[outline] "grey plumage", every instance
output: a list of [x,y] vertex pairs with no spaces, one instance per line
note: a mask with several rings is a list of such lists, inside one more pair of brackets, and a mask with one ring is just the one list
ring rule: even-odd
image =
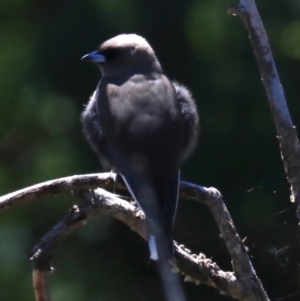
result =
[[171,257],[172,239],[172,232],[178,197],[179,171],[182,162],[190,155],[196,144],[199,120],[195,103],[189,91],[184,87],[172,82],[165,76],[152,48],[143,37],[132,34],[116,36],[101,44],[98,50],[83,57],[83,60],[97,63],[101,70],[102,78],[82,115],[83,131],[92,148],[98,153],[100,160],[104,167],[113,166],[118,170],[132,195],[145,213],[148,226],[149,244],[152,259],[166,261]]
[[199,129],[199,115],[197,111],[196,103],[192,96],[191,92],[184,86],[179,84],[178,82],[173,82],[176,91],[177,99],[180,109],[184,124],[184,131],[183,154],[183,161],[187,159],[192,153],[196,147],[198,141]]
[[[180,85],[178,82],[172,81],[176,91],[176,97],[184,123],[184,132],[183,151],[182,160],[185,161],[192,153],[196,147],[198,141],[199,129],[199,115],[197,111],[196,103],[187,87]],[[82,115],[83,129],[84,134],[94,151],[98,153],[101,163],[105,170],[109,170],[112,166],[101,152],[103,148],[104,139],[100,124],[97,116],[95,103],[97,100],[97,91],[95,91],[85,109]]]

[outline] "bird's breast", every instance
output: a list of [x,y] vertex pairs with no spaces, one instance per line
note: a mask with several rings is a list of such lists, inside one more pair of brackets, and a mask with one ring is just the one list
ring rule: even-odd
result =
[[154,145],[165,145],[165,149],[177,144],[179,146],[182,142],[182,138],[183,126],[177,102],[174,88],[166,77],[149,78],[139,75],[130,78],[122,83],[110,81],[103,82],[100,91],[98,98],[98,108],[100,122],[104,132],[111,144],[132,149],[145,149]]
[[134,76],[121,85],[114,83],[107,83],[105,86],[105,100],[100,99],[99,108],[106,116],[103,118],[111,118],[110,122],[121,129],[126,128],[139,132],[143,128],[148,128],[149,131],[157,129],[158,130],[169,123],[176,123],[179,119],[179,111],[176,103],[175,92],[172,86],[164,79],[148,79],[142,76]]
[[[113,155],[113,162],[121,171],[124,166],[118,161],[122,156],[125,162],[129,162],[133,170],[137,170],[143,166],[165,166],[163,170],[171,170],[178,168],[182,151],[183,135],[183,124],[176,99],[174,88],[170,82],[165,78],[159,78],[149,79],[138,76],[130,79],[121,83],[117,82],[107,81],[101,83],[97,102],[98,106],[99,121],[109,149]],[[140,164],[141,160],[144,164]]]

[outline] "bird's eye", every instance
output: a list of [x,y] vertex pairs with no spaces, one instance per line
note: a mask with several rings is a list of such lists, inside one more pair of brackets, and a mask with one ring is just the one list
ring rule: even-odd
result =
[[119,52],[120,52],[119,49],[107,49],[103,51],[102,52],[102,53],[105,57],[107,62],[108,61],[113,60],[114,58],[118,56]]

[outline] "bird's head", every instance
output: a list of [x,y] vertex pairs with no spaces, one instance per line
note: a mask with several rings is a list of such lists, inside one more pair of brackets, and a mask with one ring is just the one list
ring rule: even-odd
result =
[[129,72],[139,73],[162,72],[161,67],[157,59],[153,50],[147,41],[142,37],[135,34],[121,34],[104,42],[99,46],[98,50],[90,53],[82,57],[83,62],[84,61],[95,63],[99,65],[103,77],[117,76]]

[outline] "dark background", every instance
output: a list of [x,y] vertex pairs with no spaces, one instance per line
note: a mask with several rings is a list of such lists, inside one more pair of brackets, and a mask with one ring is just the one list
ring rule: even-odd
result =
[[[232,1],[200,0],[175,0],[171,1],[147,0],[98,0],[74,1],[2,0],[0,4],[0,195],[40,182],[69,175],[97,172],[101,170],[96,157],[82,136],[79,116],[99,79],[99,72],[94,66],[80,63],[81,56],[95,49],[100,42],[121,33],[136,33],[145,37],[153,47],[168,76],[188,86],[195,96],[201,116],[201,135],[198,148],[182,171],[182,179],[206,186],[214,186],[221,191],[242,238],[246,238],[246,243],[255,268],[272,300],[300,300],[299,231],[294,207],[289,200],[289,188],[286,182],[274,127],[265,94],[246,32],[241,21],[225,13]],[[124,300],[164,300],[155,269],[150,262],[146,243],[124,225],[106,216],[89,223],[60,246],[52,263],[57,271],[49,277],[51,294],[54,301],[65,300]],[[27,258],[32,247],[67,211],[76,201],[67,194],[56,198],[49,198],[2,213],[0,219],[0,301],[34,300],[31,285],[31,267]],[[299,95],[300,88],[300,0],[260,0],[257,4],[271,43],[294,123],[300,125]],[[210,212],[203,205],[182,199],[179,205],[174,237],[197,253],[203,252],[225,270],[231,270],[230,260]],[[189,300],[231,300],[211,288],[184,283]]]

